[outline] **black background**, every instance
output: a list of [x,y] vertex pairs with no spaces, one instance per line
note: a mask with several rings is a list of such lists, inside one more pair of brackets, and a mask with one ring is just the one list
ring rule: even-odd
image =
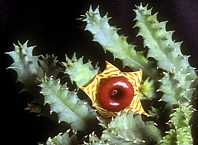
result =
[[[137,30],[132,29],[132,18],[134,18],[134,12],[131,10],[135,8],[135,4],[139,4],[141,2],[145,3],[145,1],[131,0],[69,0],[62,1],[16,0],[0,0],[0,26],[1,35],[0,46],[3,52],[14,50],[12,43],[16,43],[19,39],[22,43],[29,39],[31,44],[38,46],[36,53],[49,54],[53,53],[58,56],[60,61],[63,61],[65,52],[70,56],[76,51],[78,56],[84,56],[94,61],[101,61],[105,59],[104,54],[100,46],[96,43],[91,41],[92,39],[91,35],[83,30],[85,24],[76,19],[87,11],[91,3],[95,6],[99,4],[103,15],[106,11],[112,18],[110,23],[117,27],[122,28],[119,32],[129,37],[128,40],[140,46],[142,41],[141,39],[135,37]],[[58,126],[45,118],[39,118],[23,110],[26,105],[24,97],[17,94],[21,87],[15,84],[17,75],[12,71],[8,70],[4,70],[12,62],[9,57],[5,55],[1,55],[1,59],[4,58],[1,62],[1,73],[3,72],[2,91],[5,93],[0,96],[3,100],[1,103],[3,107],[1,111],[2,112],[1,119],[7,124],[1,124],[7,129],[2,133],[11,139],[6,139],[7,144],[19,144],[34,145],[40,141],[44,141],[49,136],[55,135],[55,128]],[[191,55],[190,62],[194,67],[198,67],[198,36],[198,0],[147,0],[146,2],[153,7],[154,11],[159,11],[159,20],[168,20],[168,30],[175,30],[174,39],[179,41],[184,40],[183,49],[185,54]]]

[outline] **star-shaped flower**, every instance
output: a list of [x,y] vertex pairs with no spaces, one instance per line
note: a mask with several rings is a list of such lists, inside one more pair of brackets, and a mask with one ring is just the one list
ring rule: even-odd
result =
[[110,63],[106,61],[106,66],[105,70],[101,73],[96,75],[95,78],[87,85],[80,88],[88,95],[92,102],[92,106],[96,108],[97,112],[102,116],[106,118],[108,118],[116,115],[118,112],[122,111],[129,112],[131,111],[136,112],[140,114],[148,115],[144,110],[142,106],[140,101],[139,90],[141,84],[142,76],[142,71],[130,72],[122,72],[116,67]]

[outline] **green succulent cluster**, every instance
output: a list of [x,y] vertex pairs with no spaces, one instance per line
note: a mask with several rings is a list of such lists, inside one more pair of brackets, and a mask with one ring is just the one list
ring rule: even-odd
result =
[[[103,129],[99,134],[94,132],[83,138],[84,142],[79,142],[89,145],[147,145],[151,144],[162,145],[192,145],[193,142],[191,134],[190,121],[193,112],[193,108],[191,104],[194,89],[193,84],[197,78],[194,68],[189,65],[188,56],[183,55],[181,51],[181,42],[175,42],[172,38],[173,31],[166,31],[166,22],[159,22],[157,19],[157,14],[152,14],[152,10],[142,4],[134,10],[136,14],[134,27],[139,29],[137,35],[143,38],[144,47],[141,51],[137,51],[135,45],[127,43],[127,37],[120,35],[117,28],[110,25],[109,22],[110,18],[107,15],[101,16],[98,8],[94,9],[91,7],[82,18],[82,21],[86,23],[85,30],[89,31],[93,36],[93,40],[99,43],[103,48],[105,52],[108,51],[116,58],[122,61],[123,67],[127,66],[132,70],[143,69],[143,79],[140,90],[142,98],[146,101],[151,101],[155,100],[165,103],[164,110],[168,110],[170,118],[169,122],[163,122],[169,124],[169,129],[165,132],[160,131],[155,117],[159,111],[157,107],[150,105],[148,111],[152,116],[146,118],[134,113],[120,113],[114,118],[108,121],[98,117],[94,110],[88,102],[88,98],[83,100],[78,97],[77,91],[70,91],[65,83],[62,83],[61,78],[58,78],[58,73],[63,72],[69,76],[71,81],[79,88],[89,83],[99,72],[99,66],[93,66],[91,62],[84,62],[83,57],[78,58],[74,55],[71,59],[66,56],[66,61],[62,63],[64,67],[65,71],[58,65],[58,60],[53,56],[34,56],[32,52],[34,47],[28,45],[27,43],[15,45],[15,50],[7,53],[13,58],[14,62],[9,68],[13,69],[17,72],[18,80],[28,86],[33,85],[39,85],[41,89],[40,94],[44,95],[44,105],[49,104],[51,112],[56,112],[60,121],[66,122],[74,131],[81,132],[87,131],[91,120],[99,120],[94,124],[101,125]],[[65,132],[47,140],[46,145],[67,145],[72,144],[74,136],[69,135],[69,133]],[[152,58],[156,61],[157,66],[153,65],[152,60],[148,58]],[[148,50],[147,54],[142,52]],[[158,111],[152,112],[152,107],[153,109]],[[161,95],[156,92],[163,92]],[[78,140],[77,136],[74,140]]]
[[[135,51],[134,45],[128,44],[126,38],[118,34],[117,29],[109,24],[109,19],[107,15],[101,16],[98,7],[94,10],[90,9],[85,15],[84,21],[87,23],[85,31],[86,29],[93,34],[93,41],[95,41],[102,45],[104,50],[111,52],[115,58],[122,60],[124,66],[128,66],[132,69],[143,69],[144,74],[146,79],[143,83],[142,88],[143,94],[147,94],[145,99],[151,99],[156,96],[156,92],[161,91],[163,94],[160,100],[166,102],[168,107],[169,106],[172,110],[174,105],[178,105],[178,109],[186,105],[190,105],[194,88],[193,88],[192,84],[197,78],[194,68],[190,66],[188,61],[188,57],[181,53],[181,42],[175,42],[172,38],[173,31],[166,31],[166,22],[159,22],[157,19],[157,13],[152,14],[152,9],[149,9],[148,6],[143,6],[142,4],[136,7],[135,12],[136,14],[134,27],[139,29],[137,36],[141,36],[143,38],[144,44],[145,49],[148,49],[148,53],[145,57],[141,52]],[[192,140],[189,122],[189,118],[191,118],[193,110],[192,107],[189,108],[180,112],[176,109],[172,116],[176,119],[170,121],[171,127],[175,128],[173,132],[172,128],[168,133],[167,136],[170,136],[171,133],[176,135],[173,137],[164,137],[161,142],[165,143],[168,142],[175,142],[175,144],[181,144],[180,141],[183,140],[182,144],[192,144]],[[151,66],[152,62],[147,58],[154,58],[157,62],[157,67]],[[177,120],[182,120],[186,122],[181,125],[173,123]],[[154,84],[160,82],[160,88],[155,88]],[[187,135],[181,136],[180,135],[182,128]],[[181,119],[179,117],[181,113],[185,114]],[[180,127],[180,131],[177,131],[179,125]],[[162,72],[163,74],[162,78],[159,78],[161,75]],[[151,77],[151,82],[147,80]]]

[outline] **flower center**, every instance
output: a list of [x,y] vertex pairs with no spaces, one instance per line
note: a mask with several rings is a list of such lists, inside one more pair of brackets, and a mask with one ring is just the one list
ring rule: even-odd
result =
[[125,77],[121,76],[119,77],[114,77],[102,80],[99,86],[98,93],[98,99],[101,106],[102,107],[107,110],[115,112],[120,111],[126,107],[129,106],[133,98],[134,94],[134,90],[132,85]]

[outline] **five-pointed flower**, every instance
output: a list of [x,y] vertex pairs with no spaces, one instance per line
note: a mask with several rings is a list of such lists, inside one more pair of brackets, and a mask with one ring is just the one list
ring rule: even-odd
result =
[[130,72],[122,72],[116,67],[110,63],[106,61],[106,66],[105,70],[101,73],[97,74],[93,80],[88,84],[80,88],[88,95],[92,102],[92,106],[96,108],[97,111],[102,117],[107,118],[115,116],[118,112],[123,111],[128,112],[132,111],[141,114],[148,115],[144,110],[141,104],[140,99],[139,90],[141,85],[142,75],[142,71]]

